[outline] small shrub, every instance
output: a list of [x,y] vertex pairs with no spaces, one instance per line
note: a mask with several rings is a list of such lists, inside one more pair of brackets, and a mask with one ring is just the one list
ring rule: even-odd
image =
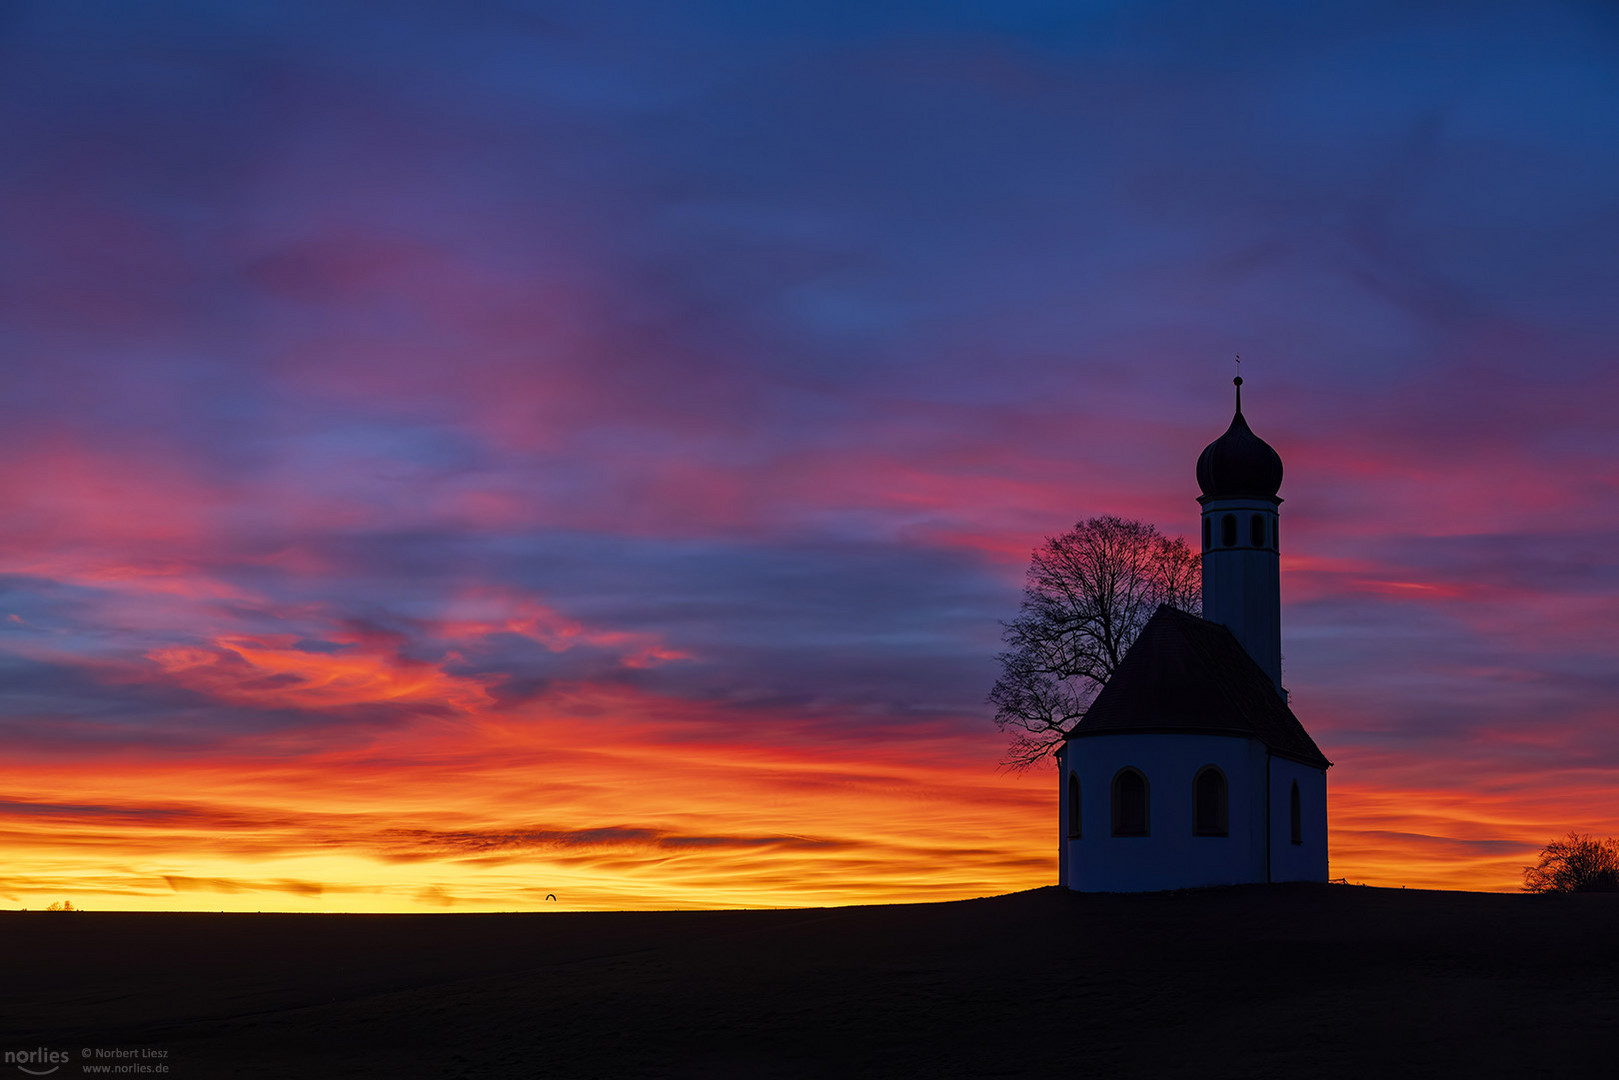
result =
[[1551,843],[1541,850],[1539,864],[1524,868],[1524,890],[1533,893],[1619,892],[1619,841],[1612,839],[1600,839],[1571,832],[1562,840]]

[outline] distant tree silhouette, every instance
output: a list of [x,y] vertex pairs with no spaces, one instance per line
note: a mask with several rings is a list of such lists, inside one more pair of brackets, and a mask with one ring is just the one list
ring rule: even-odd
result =
[[1552,842],[1542,849],[1538,864],[1523,869],[1524,891],[1536,893],[1603,892],[1619,892],[1619,841],[1612,839],[1599,839],[1571,832],[1563,840]]
[[1165,603],[1195,614],[1201,612],[1200,557],[1184,540],[1163,535],[1151,524],[1105,515],[1079,522],[1071,531],[1048,539],[1033,553],[1018,617],[1002,625],[1007,651],[998,654],[1001,672],[988,697],[996,707],[995,724],[1012,735],[1005,765],[1027,769],[1056,748],[1085,711],[1159,605]]
[[47,907],[46,911],[73,911],[77,910],[71,901],[58,901],[51,904]]

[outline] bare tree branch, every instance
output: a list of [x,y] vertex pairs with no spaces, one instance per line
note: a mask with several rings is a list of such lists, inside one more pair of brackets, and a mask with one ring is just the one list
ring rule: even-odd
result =
[[998,727],[1012,735],[1005,766],[1021,770],[1035,764],[1060,745],[1064,736],[1076,724],[1158,606],[1165,603],[1193,613],[1201,612],[1200,557],[1182,539],[1166,537],[1146,523],[1107,516],[1080,521],[1071,531],[1049,539],[1033,553],[1018,617],[1002,625],[1006,651],[997,655],[1003,670],[989,694]]
[[1619,841],[1598,839],[1572,832],[1562,840],[1549,843],[1542,851],[1537,865],[1524,868],[1524,891],[1537,893],[1598,892],[1619,892]]

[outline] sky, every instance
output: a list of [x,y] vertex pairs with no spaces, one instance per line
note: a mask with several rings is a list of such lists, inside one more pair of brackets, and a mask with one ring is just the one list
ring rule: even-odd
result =
[[1330,760],[1331,876],[1377,885],[1510,891],[1542,845],[1568,831],[1619,833],[1619,15],[1599,3],[593,3],[107,2],[12,0],[0,16],[0,906],[357,911],[751,907],[956,899],[1055,883],[1056,771],[1007,772],[987,695],[1032,548],[1085,517],[1118,513],[1193,538],[1196,456],[1231,420],[1231,376],[1243,374],[1246,418],[1283,456],[1283,673],[1295,710]]

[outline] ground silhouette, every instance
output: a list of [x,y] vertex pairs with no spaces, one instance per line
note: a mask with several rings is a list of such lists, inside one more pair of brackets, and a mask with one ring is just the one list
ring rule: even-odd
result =
[[1613,1031],[1619,1028],[1619,896],[1455,893],[1280,884],[1142,895],[1077,895],[1053,888],[969,902],[781,911],[386,916],[0,913],[0,940],[10,973],[0,990],[0,1047],[150,1047],[167,1050],[170,1077],[871,1077],[1613,1075]]

